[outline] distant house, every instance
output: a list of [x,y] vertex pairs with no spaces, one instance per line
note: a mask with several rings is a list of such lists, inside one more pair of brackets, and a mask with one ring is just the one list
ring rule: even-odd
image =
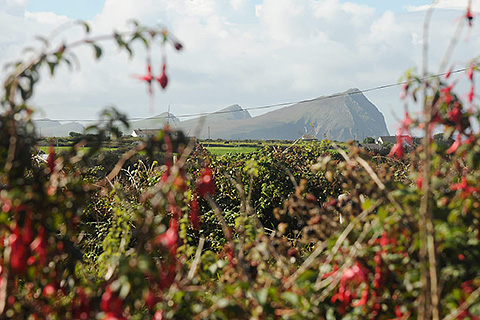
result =
[[135,129],[131,134],[132,137],[146,138],[150,138],[155,136],[159,133],[160,129]]
[[304,141],[315,141],[317,140],[316,136],[315,136],[312,134],[305,134],[303,135],[302,135],[301,139]]
[[[395,136],[380,136],[376,141],[376,143],[382,145],[386,143],[390,143],[395,144],[397,140],[397,137]],[[406,135],[405,138],[407,137]]]
[[[422,139],[421,138],[413,137],[409,135],[402,135],[398,137],[401,139],[401,140],[404,146],[416,146],[420,144]],[[377,144],[382,145],[386,143],[396,144],[397,140],[397,136],[381,136],[374,142]]]
[[375,143],[360,143],[358,146],[361,148],[363,148],[370,151],[380,151],[384,148],[383,147],[381,144]]

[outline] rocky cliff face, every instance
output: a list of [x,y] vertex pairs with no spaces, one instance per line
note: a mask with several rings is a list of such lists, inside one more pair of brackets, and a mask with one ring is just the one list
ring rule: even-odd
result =
[[[372,103],[357,89],[351,89],[344,92],[318,98],[273,111],[257,117],[245,117],[241,119],[218,119],[211,118],[210,121],[205,121],[203,126],[198,135],[201,138],[207,138],[209,129],[210,138],[237,139],[278,139],[291,140],[299,138],[304,134],[314,135],[319,139],[327,138],[332,140],[343,141],[354,139],[360,140],[367,136],[372,136],[388,135],[385,119],[376,106]],[[190,120],[190,123],[199,123],[194,120]],[[178,127],[183,127],[182,122]]]

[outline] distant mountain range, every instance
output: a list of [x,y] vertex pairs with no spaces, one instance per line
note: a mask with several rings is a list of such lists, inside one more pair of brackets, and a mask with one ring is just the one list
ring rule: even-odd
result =
[[[325,138],[340,141],[345,141],[353,139],[361,140],[366,136],[375,137],[389,135],[383,114],[357,89],[349,89],[347,91],[317,98],[291,105],[253,118],[248,111],[236,104],[203,117],[189,120],[181,121],[172,114],[163,113],[151,118],[131,122],[130,130],[123,128],[125,134],[130,134],[135,129],[158,129],[163,127],[168,120],[171,126],[182,130],[188,135],[200,138],[223,139],[292,140],[305,136],[321,139]],[[71,131],[83,132],[84,128],[81,124],[75,122],[61,125],[58,121],[43,119],[36,123],[42,136],[60,136],[67,135]]]
[[69,132],[78,132],[82,133],[84,131],[85,127],[81,124],[77,122],[71,122],[63,124],[59,121],[47,119],[43,119],[33,120],[36,130],[37,134],[41,137],[60,137],[69,136]]

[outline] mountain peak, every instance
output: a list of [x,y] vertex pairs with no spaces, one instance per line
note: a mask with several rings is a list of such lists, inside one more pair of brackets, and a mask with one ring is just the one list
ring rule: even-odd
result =
[[236,104],[234,104],[222,109],[218,112],[218,114],[213,113],[215,117],[221,116],[226,119],[231,120],[249,119],[251,116],[249,112],[241,107],[240,105]]
[[362,92],[357,88],[352,88],[348,89],[345,93],[350,94],[358,94]]

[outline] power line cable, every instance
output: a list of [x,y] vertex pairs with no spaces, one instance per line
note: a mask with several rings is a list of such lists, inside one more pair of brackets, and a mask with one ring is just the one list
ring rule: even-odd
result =
[[[185,118],[224,114],[246,111],[268,109],[276,107],[288,106],[296,104],[306,103],[316,101],[321,101],[335,98],[347,95],[354,95],[400,86],[417,81],[415,80],[409,80],[411,81],[406,81],[381,85],[365,89],[348,92],[337,93],[325,96],[291,102],[286,102],[266,105],[246,108],[243,108],[239,110],[223,110],[212,112],[195,113],[179,115],[173,115],[177,118]],[[422,82],[426,80],[441,77],[447,74],[447,73],[454,74],[466,71],[468,68],[460,68],[452,71],[441,73],[420,78],[418,79]],[[91,122],[109,121],[110,120],[87,119],[37,119],[39,120],[32,120],[36,122],[49,121],[68,121]],[[143,120],[170,119],[174,117],[170,115],[166,116],[156,116],[148,118],[137,117],[127,118],[128,121]]]

